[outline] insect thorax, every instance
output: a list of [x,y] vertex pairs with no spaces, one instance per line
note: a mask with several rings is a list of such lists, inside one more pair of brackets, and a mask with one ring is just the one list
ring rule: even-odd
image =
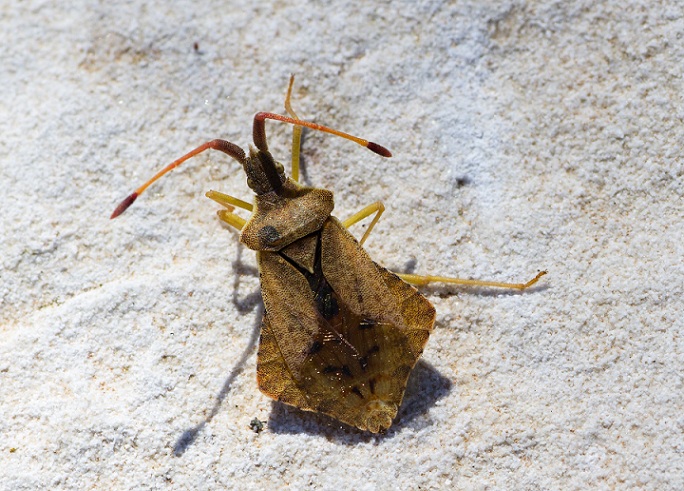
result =
[[325,221],[330,215],[334,207],[333,194],[328,190],[301,186],[288,177],[279,190],[255,196],[253,214],[241,231],[240,239],[249,249],[267,251],[277,251],[295,241],[320,229]]

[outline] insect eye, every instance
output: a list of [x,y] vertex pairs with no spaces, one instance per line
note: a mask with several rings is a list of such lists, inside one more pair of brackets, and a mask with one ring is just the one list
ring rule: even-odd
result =
[[275,167],[279,175],[284,173],[284,165],[279,162],[275,162]]
[[249,188],[254,190],[255,189],[255,185],[254,180],[248,177],[247,180],[247,184]]

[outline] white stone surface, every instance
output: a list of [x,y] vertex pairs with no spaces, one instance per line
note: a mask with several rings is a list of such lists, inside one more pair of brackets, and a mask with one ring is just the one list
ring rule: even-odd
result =
[[[223,2],[29,2],[7,2],[0,11],[0,185],[4,200],[0,220],[0,489],[682,489],[684,485],[684,324],[683,125],[684,9],[682,3],[657,0],[556,2],[552,1],[367,2]],[[121,219],[108,220],[115,205],[157,169],[209,138],[222,137],[247,147],[254,112],[280,111],[289,74],[297,74],[294,104],[301,116],[383,143],[395,156],[386,161],[346,141],[308,132],[304,142],[305,182],[336,191],[337,215],[345,217],[372,201],[382,200],[388,209],[366,247],[376,260],[395,270],[519,281],[545,268],[550,272],[539,288],[524,294],[440,286],[423,289],[439,311],[436,326],[394,426],[384,437],[363,434],[317,415],[283,407],[260,394],[255,383],[255,348],[261,312],[255,259],[215,217],[216,205],[201,195],[210,188],[249,198],[239,166],[216,153],[199,157],[154,186]],[[287,162],[290,127],[269,122],[267,128],[273,152]],[[266,421],[266,431],[256,435],[248,426],[253,417]]]

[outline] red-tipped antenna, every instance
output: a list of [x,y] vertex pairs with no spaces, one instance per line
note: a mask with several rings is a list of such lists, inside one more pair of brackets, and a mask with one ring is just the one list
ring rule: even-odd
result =
[[392,155],[390,151],[384,147],[376,143],[315,123],[296,119],[269,112],[259,112],[254,116],[253,135],[254,143],[260,151],[268,151],[265,133],[265,120],[270,119],[288,123],[335,135],[355,142],[358,144],[367,148],[375,153],[384,157],[391,157]]
[[229,155],[242,164],[246,161],[245,153],[241,148],[234,144],[224,140],[217,139],[206,143],[198,147],[170,164],[160,171],[149,180],[122,201],[116,208],[110,217],[110,219],[116,218],[129,208],[140,194],[141,194],[153,183],[167,173],[177,167],[190,158],[209,149],[219,150]]
[[[265,131],[265,119],[276,120],[332,134],[352,141],[367,148],[375,153],[384,157],[391,157],[391,152],[379,144],[344,133],[325,126],[280,115],[275,113],[261,112],[254,115],[253,136],[254,143],[258,149],[264,152],[268,152]],[[167,173],[192,157],[209,149],[222,151],[244,165],[247,159],[243,150],[235,144],[224,140],[215,139],[200,146],[168,165],[121,202],[115,209],[110,218],[116,218],[128,209],[143,192],[153,183]]]
[[139,194],[136,190],[130,195],[123,200],[116,208],[110,217],[110,219],[114,219],[123,213],[129,207],[130,207],[137,198]]

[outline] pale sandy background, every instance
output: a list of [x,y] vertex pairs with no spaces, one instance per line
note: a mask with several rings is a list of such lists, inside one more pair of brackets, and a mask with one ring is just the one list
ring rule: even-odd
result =
[[[29,0],[0,6],[0,252],[0,489],[680,489],[684,488],[683,173],[684,8],[681,2],[633,1],[271,2],[128,2],[120,4]],[[246,198],[250,195],[237,164],[218,154],[206,154],[157,185],[117,222],[107,219],[117,202],[164,164],[210,138],[223,137],[246,147],[250,140],[252,115],[259,110],[281,111],[289,73],[298,75],[294,102],[301,116],[378,141],[395,153],[386,161],[351,143],[325,135],[306,133],[304,182],[335,190],[338,216],[345,217],[378,198],[388,210],[366,246],[376,260],[397,271],[431,272],[504,280],[525,280],[544,268],[550,273],[540,287],[523,294],[435,286],[423,290],[438,310],[436,328],[411,382],[399,418],[386,436],[371,436],[271,402],[255,388],[255,354],[261,310],[254,258],[215,217],[216,205],[201,196],[210,187]],[[273,123],[267,126],[273,152],[287,162],[290,127]],[[248,426],[255,416],[267,423],[259,435]]]

